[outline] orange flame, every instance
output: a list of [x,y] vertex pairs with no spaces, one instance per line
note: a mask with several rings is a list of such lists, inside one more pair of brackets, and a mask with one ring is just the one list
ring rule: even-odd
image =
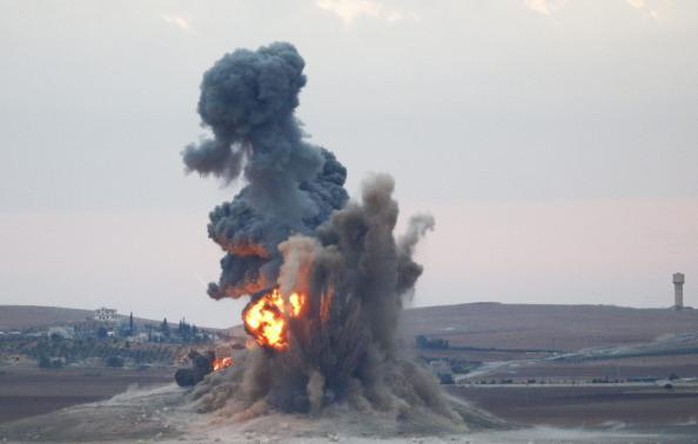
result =
[[231,357],[225,357],[223,358],[218,358],[214,359],[213,364],[212,363],[214,371],[218,371],[229,367],[233,365],[233,361]]
[[327,322],[329,318],[330,313],[330,309],[334,296],[334,287],[330,286],[321,296],[320,303],[320,318],[323,323]]
[[292,293],[288,299],[288,305],[284,301],[278,288],[250,304],[243,313],[243,319],[247,330],[255,339],[260,346],[282,351],[288,349],[287,324],[288,317],[298,317],[302,312],[306,302],[305,296],[297,293]]
[[293,317],[298,317],[303,307],[304,302],[304,298],[302,298],[298,293],[294,293],[290,295],[289,300],[291,306],[292,312]]

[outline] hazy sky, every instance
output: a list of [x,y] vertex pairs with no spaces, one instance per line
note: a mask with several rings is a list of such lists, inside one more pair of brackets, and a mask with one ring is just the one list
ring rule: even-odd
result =
[[204,284],[218,278],[220,250],[206,235],[207,214],[214,205],[233,196],[236,188],[184,173],[179,152],[204,133],[195,110],[202,73],[224,54],[242,46],[253,49],[281,39],[295,44],[305,59],[308,82],[297,111],[313,141],[332,150],[349,169],[348,191],[356,196],[363,176],[381,170],[396,177],[397,196],[405,213],[426,209],[436,215],[437,228],[420,248],[419,257],[427,269],[418,287],[416,306],[482,301],[584,303],[658,307],[672,304],[671,272],[686,273],[685,302],[698,306],[698,2],[691,0],[420,0],[76,1],[0,0],[0,125],[4,168],[0,180],[0,304],[29,304],[92,308],[104,305],[145,317],[178,319],[184,316],[199,324],[224,326],[239,322],[240,303],[208,300]]

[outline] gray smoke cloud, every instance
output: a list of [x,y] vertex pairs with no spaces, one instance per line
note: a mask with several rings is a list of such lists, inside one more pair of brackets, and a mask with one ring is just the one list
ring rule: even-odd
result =
[[247,183],[231,202],[220,205],[210,213],[209,236],[225,250],[220,281],[210,286],[209,293],[213,298],[251,296],[251,303],[277,285],[284,295],[297,290],[308,297],[302,315],[288,318],[288,350],[256,349],[225,378],[216,374],[194,392],[204,410],[226,407],[236,415],[260,414],[268,409],[316,414],[331,406],[348,405],[363,411],[377,410],[395,413],[395,417],[413,419],[425,414],[440,418],[436,423],[459,424],[460,418],[445,400],[434,376],[403,353],[397,333],[401,311],[423,269],[413,259],[416,244],[434,225],[433,217],[421,214],[410,219],[405,235],[396,239],[394,232],[400,208],[393,198],[394,181],[388,174],[373,175],[363,182],[361,200],[350,202],[343,186],[347,172],[331,152],[306,142],[294,114],[300,89],[305,85],[304,62],[292,45],[279,42],[255,51],[238,50],[221,58],[204,76],[198,109],[204,124],[212,130],[213,137],[187,147],[182,154],[188,170],[230,181],[242,177]]
[[214,175],[229,183],[243,176],[247,184],[234,199],[215,208],[209,215],[208,235],[227,253],[221,261],[222,273],[219,282],[209,285],[209,295],[214,298],[235,297],[257,293],[273,285],[281,263],[277,245],[294,233],[309,234],[335,210],[344,206],[349,197],[343,187],[346,177],[346,170],[329,151],[306,142],[294,111],[299,102],[298,94],[307,81],[303,71],[305,63],[293,46],[287,43],[275,43],[254,51],[241,49],[226,55],[204,74],[198,108],[203,125],[211,130],[213,137],[185,147],[183,158],[187,171]]
[[[306,381],[322,375],[324,403],[348,402],[357,407],[368,406],[382,410],[401,410],[422,407],[450,418],[454,417],[432,376],[399,351],[397,330],[404,297],[423,270],[412,259],[413,248],[420,236],[433,227],[433,219],[427,216],[413,218],[405,235],[396,241],[393,234],[399,211],[397,202],[392,198],[394,183],[390,176],[381,173],[364,180],[361,202],[349,202],[343,209],[335,212],[327,223],[318,228],[315,239],[298,234],[280,245],[285,262],[280,283],[283,289],[287,269],[305,268],[311,270],[308,282],[293,282],[309,295],[308,312],[302,319],[290,319],[291,340],[294,345],[287,353],[271,356],[270,368],[281,373],[273,379]],[[299,397],[300,386],[286,384],[279,387],[270,387],[267,394],[274,404],[293,410],[313,409],[317,398],[317,389]]]

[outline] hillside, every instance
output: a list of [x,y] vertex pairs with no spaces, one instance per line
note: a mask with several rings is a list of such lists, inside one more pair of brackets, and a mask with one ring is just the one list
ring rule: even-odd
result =
[[408,337],[420,334],[448,340],[451,346],[460,346],[489,348],[571,350],[607,345],[618,345],[652,341],[664,335],[698,331],[698,310],[686,309],[679,311],[668,309],[642,309],[612,306],[590,305],[537,305],[486,303],[468,304],[419,308],[406,310],[403,319],[403,334]]
[[[652,341],[664,335],[698,331],[698,310],[643,309],[612,306],[588,305],[556,305],[473,303],[466,304],[408,309],[403,313],[402,332],[406,338],[422,335],[449,340],[451,346],[509,349],[537,349],[573,351],[583,348],[607,345],[618,345]],[[53,307],[0,305],[0,332],[31,327],[83,322],[93,311],[88,310]],[[230,330],[237,335],[243,335],[242,327],[236,326]],[[158,321],[137,318],[138,323],[154,323]]]
[[[40,306],[0,305],[0,331],[9,331],[32,327],[47,327],[57,325],[73,324],[83,322],[93,314],[93,310],[77,309],[57,307]],[[140,324],[159,324],[163,320],[156,320],[134,317],[134,321]],[[118,316],[125,317],[128,315],[120,314]]]
[[0,331],[17,330],[23,328],[49,326],[58,324],[75,323],[83,321],[93,313],[92,310],[76,309],[56,307],[34,306],[4,305],[0,305]]

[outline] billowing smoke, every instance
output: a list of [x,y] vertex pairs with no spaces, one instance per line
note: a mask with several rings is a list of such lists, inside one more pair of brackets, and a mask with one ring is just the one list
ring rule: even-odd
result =
[[234,199],[215,208],[210,214],[209,236],[228,253],[221,261],[222,272],[219,283],[210,285],[209,294],[213,298],[232,297],[253,294],[274,285],[281,262],[277,245],[294,233],[312,234],[316,227],[347,202],[348,196],[343,187],[347,171],[329,151],[305,142],[299,123],[293,113],[298,104],[298,94],[307,81],[303,72],[304,62],[292,45],[285,43],[276,43],[256,51],[238,50],[223,57],[204,75],[198,109],[204,125],[212,130],[213,137],[186,147],[182,156],[187,169],[205,175],[212,174],[230,183],[243,174],[247,184]]
[[259,414],[269,409],[316,414],[331,406],[350,406],[359,410],[392,412],[405,419],[427,412],[453,424],[459,420],[446,403],[432,374],[406,356],[398,343],[397,328],[404,301],[410,297],[423,268],[412,259],[416,243],[435,223],[429,215],[413,216],[404,235],[396,240],[393,233],[398,217],[398,203],[393,199],[394,179],[382,173],[365,179],[360,201],[349,201],[343,186],[347,172],[331,152],[306,142],[294,113],[300,89],[305,85],[304,62],[292,45],[279,42],[254,51],[238,50],[221,58],[204,76],[198,109],[205,126],[211,129],[213,137],[187,147],[182,155],[188,170],[232,181],[242,176],[246,184],[232,202],[222,204],[210,213],[209,236],[225,250],[220,281],[210,285],[209,293],[212,298],[250,296],[252,305],[274,289],[278,289],[286,304],[291,293],[302,294],[302,307],[295,316],[283,311],[281,303],[268,306],[275,318],[283,318],[287,345],[282,349],[264,347],[251,351],[247,359],[225,376],[216,374],[194,392],[203,399],[204,408],[226,407],[241,415]]

